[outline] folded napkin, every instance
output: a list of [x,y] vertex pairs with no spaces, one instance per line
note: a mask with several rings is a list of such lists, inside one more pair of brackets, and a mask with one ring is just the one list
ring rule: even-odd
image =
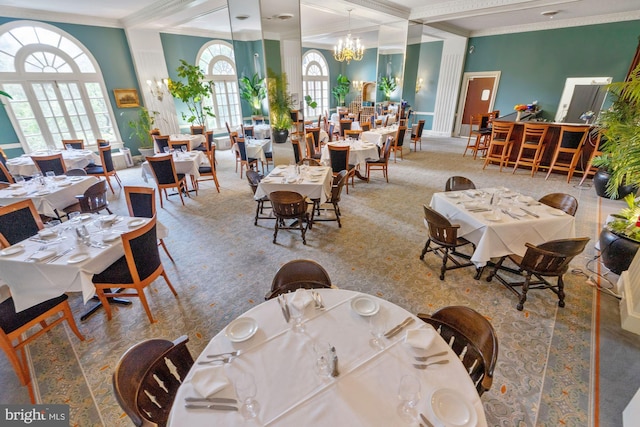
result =
[[57,237],[57,233],[54,231],[50,229],[43,229],[37,232],[40,238],[50,238]]
[[295,291],[293,298],[291,300],[291,304],[295,306],[298,310],[302,310],[313,301],[311,294],[305,288],[300,288]]
[[230,382],[225,373],[224,366],[219,365],[205,368],[195,371],[192,377],[191,381],[194,388],[201,396],[208,397],[223,389],[230,384]]
[[437,333],[431,326],[427,328],[415,329],[407,331],[405,339],[405,343],[415,348],[422,349],[427,349],[432,343],[434,338],[436,337]]
[[30,258],[30,259],[37,261],[41,261],[56,255],[58,251],[52,250],[45,250],[34,253]]

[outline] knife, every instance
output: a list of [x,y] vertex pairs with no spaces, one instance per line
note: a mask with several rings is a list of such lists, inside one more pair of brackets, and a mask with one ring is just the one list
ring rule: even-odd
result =
[[427,426],[427,427],[431,427],[435,426],[421,413],[420,414],[420,418],[424,421]]
[[506,209],[502,209],[502,212],[507,215],[513,218],[514,219],[519,220],[520,218],[516,216],[507,210]]
[[237,400],[235,399],[230,398],[212,397],[206,397],[202,398],[198,397],[186,397],[184,402],[206,402],[226,404],[237,404]]
[[185,408],[190,409],[209,409],[213,410],[234,411],[238,411],[238,408],[234,406],[224,405],[208,404],[208,405],[186,404],[185,403]]
[[207,354],[207,358],[228,358],[236,356],[237,356],[241,353],[237,350],[235,351],[227,352],[223,353],[208,355]]
[[291,317],[289,308],[287,300],[286,295],[282,294],[283,304],[284,302],[284,307],[286,315],[286,320],[288,324],[289,322]]
[[277,299],[279,304],[284,318],[287,323],[289,323],[290,318],[289,317],[282,298],[282,295],[281,295],[277,297]]
[[523,208],[520,208],[521,210],[529,215],[530,215],[536,218],[539,218],[539,215],[538,215]]
[[416,320],[411,317],[407,317],[403,322],[394,327],[386,333],[384,335],[385,338],[390,338],[394,336],[398,333],[405,327]]

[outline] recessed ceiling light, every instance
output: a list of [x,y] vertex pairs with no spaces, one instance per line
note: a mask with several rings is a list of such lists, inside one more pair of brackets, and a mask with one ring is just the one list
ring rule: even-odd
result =
[[245,20],[249,18],[249,15],[239,15],[235,17],[236,19],[241,20]]
[[280,14],[274,15],[273,18],[281,20],[286,20],[290,19],[294,17],[294,15],[290,13],[282,13]]
[[550,10],[552,11],[547,11],[541,12],[541,15],[548,17],[551,19],[554,19],[552,18],[560,12],[556,10]]

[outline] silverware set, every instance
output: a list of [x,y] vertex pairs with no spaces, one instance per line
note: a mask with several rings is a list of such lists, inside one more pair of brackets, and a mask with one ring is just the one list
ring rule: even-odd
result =
[[415,321],[415,319],[411,317],[407,317],[404,321],[394,327],[384,334],[385,339],[386,338],[391,338],[397,334],[403,329],[407,326]]
[[319,293],[315,291],[311,291],[311,294],[315,304],[315,308],[318,309],[323,309],[325,308],[322,297]]
[[286,298],[287,297],[283,294],[279,294],[277,298],[279,304],[284,318],[287,323],[289,323],[291,317],[290,312]]
[[56,261],[74,250],[75,250],[75,247],[70,247],[57,255],[47,260],[46,263],[51,263]]
[[435,365],[441,365],[448,364],[450,360],[446,359],[442,359],[444,360],[440,360],[427,363],[419,364],[413,364],[414,368],[422,370],[425,369],[430,366]]
[[509,216],[514,219],[519,220],[521,219],[519,217],[515,215],[511,212],[505,209],[501,209],[502,213],[503,213]]

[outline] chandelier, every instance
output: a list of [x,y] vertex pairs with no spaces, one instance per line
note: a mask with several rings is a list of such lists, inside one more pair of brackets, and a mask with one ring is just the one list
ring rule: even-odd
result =
[[334,59],[339,62],[343,62],[346,61],[348,65],[351,60],[358,61],[363,60],[364,47],[361,43],[359,38],[354,40],[351,36],[350,14],[353,9],[349,9],[349,32],[344,40],[339,39],[338,43],[334,48]]

